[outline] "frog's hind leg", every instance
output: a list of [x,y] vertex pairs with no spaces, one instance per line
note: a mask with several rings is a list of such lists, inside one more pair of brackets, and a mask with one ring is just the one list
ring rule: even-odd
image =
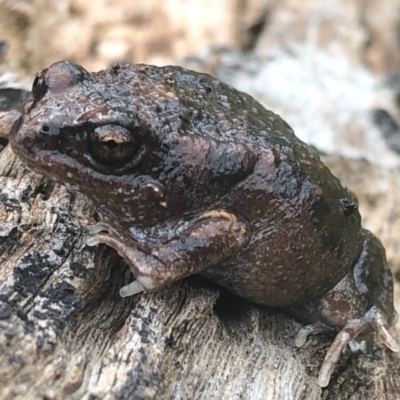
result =
[[[362,332],[372,330],[376,332],[380,341],[388,348],[394,352],[399,352],[399,345],[390,333],[388,329],[396,324],[399,315],[394,311],[389,319],[377,306],[373,306],[360,318],[349,319],[336,336],[325,357],[319,372],[318,383],[321,387],[325,387],[329,384],[330,378],[338,362],[348,343],[359,336]],[[301,328],[296,335],[295,340],[296,346],[301,347],[305,344],[308,335],[316,335],[322,333],[337,332],[339,328],[330,326],[324,323],[318,321]],[[348,286],[348,283],[343,285],[343,280],[339,286]],[[336,296],[339,288],[336,287]]]
[[363,249],[358,260],[350,271],[336,286],[323,296],[312,300],[305,304],[294,307],[290,310],[300,319],[311,324],[300,329],[296,336],[295,342],[299,347],[304,344],[308,335],[331,331],[339,331],[326,355],[321,368],[318,380],[319,385],[323,387],[327,386],[331,376],[347,344],[365,331],[375,331],[381,341],[386,347],[395,352],[399,351],[399,345],[389,332],[389,328],[397,322],[398,316],[393,305],[393,282],[391,272],[386,261],[385,251],[379,240],[370,232],[363,229]]

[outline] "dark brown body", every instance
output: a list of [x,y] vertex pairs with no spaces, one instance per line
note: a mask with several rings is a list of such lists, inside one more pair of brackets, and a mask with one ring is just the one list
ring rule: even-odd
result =
[[[164,231],[178,219],[186,219],[207,210],[224,209],[247,219],[251,229],[250,244],[218,267],[208,270],[204,274],[237,294],[262,304],[284,306],[303,301],[322,294],[334,286],[349,270],[361,253],[360,218],[357,210],[348,215],[341,201],[351,199],[351,195],[320,161],[317,153],[295,137],[291,128],[276,115],[262,107],[250,97],[208,76],[185,71],[176,67],[160,68],[140,65],[124,69],[111,69],[92,74],[83,73],[83,85],[62,90],[57,87],[56,93],[40,98],[41,107],[34,106],[24,118],[25,129],[44,124],[82,134],[86,126],[115,122],[134,129],[149,151],[132,170],[109,170],[101,165],[87,165],[77,150],[82,144],[61,138],[60,143],[73,159],[69,164],[62,149],[58,158],[67,164],[57,163],[57,154],[52,153],[49,166],[33,158],[32,149],[27,157],[17,138],[11,140],[13,147],[31,166],[58,180],[66,182],[89,196],[113,228],[126,234],[132,225],[137,230],[162,225]],[[133,179],[140,175],[149,177],[161,188],[167,207],[135,192],[132,196],[128,190]],[[105,173],[97,182],[94,172]],[[125,189],[121,180],[127,173]],[[82,78],[76,70],[77,81]],[[68,170],[74,178],[68,179]],[[147,244],[142,234],[141,242]],[[160,241],[165,239],[159,234]]]

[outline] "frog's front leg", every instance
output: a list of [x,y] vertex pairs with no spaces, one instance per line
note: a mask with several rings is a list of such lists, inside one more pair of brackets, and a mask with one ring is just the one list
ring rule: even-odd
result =
[[385,251],[379,240],[370,232],[363,229],[363,250],[358,260],[351,271],[331,290],[320,298],[315,299],[306,304],[293,308],[292,311],[301,319],[312,323],[300,329],[295,340],[297,346],[304,345],[307,335],[320,333],[325,331],[340,330],[327,353],[321,367],[318,381],[320,386],[324,387],[328,385],[330,378],[339,359],[347,344],[366,330],[372,330],[376,332],[381,342],[391,350],[395,352],[399,351],[399,346],[397,342],[391,335],[388,329],[396,323],[398,315],[393,306],[393,284],[391,272],[386,261]]
[[[136,243],[124,240],[113,230],[108,228],[105,224],[99,224],[92,231],[93,235],[89,237],[87,243],[93,245],[104,243],[115,249],[126,261],[137,281],[120,289],[120,293],[123,297],[135,294],[143,290],[150,291],[156,291],[175,281],[204,270],[215,265],[236,252],[246,246],[250,238],[250,225],[242,218],[223,210],[213,210],[202,214],[193,219],[189,225],[190,227],[163,243],[152,248],[147,248]],[[98,232],[105,228],[109,232]]]

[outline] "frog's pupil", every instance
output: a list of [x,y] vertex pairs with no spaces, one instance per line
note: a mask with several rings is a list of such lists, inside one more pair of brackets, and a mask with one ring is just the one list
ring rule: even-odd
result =
[[122,143],[116,143],[115,141],[109,140],[111,141],[107,141],[104,143],[108,146],[106,147],[112,148],[112,149],[117,147],[117,146],[121,144]]

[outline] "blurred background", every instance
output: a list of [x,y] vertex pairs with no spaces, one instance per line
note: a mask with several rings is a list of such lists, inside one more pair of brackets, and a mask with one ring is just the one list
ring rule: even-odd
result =
[[400,2],[395,0],[147,0],[0,0],[0,86],[29,87],[35,73],[58,60],[67,59],[83,65],[89,71],[102,69],[115,62],[128,63],[175,64],[210,73],[239,89],[247,92],[288,121],[299,137],[317,148],[324,156],[324,160],[337,176],[358,195],[365,226],[374,231],[384,242],[396,278],[400,278],[400,126]]

